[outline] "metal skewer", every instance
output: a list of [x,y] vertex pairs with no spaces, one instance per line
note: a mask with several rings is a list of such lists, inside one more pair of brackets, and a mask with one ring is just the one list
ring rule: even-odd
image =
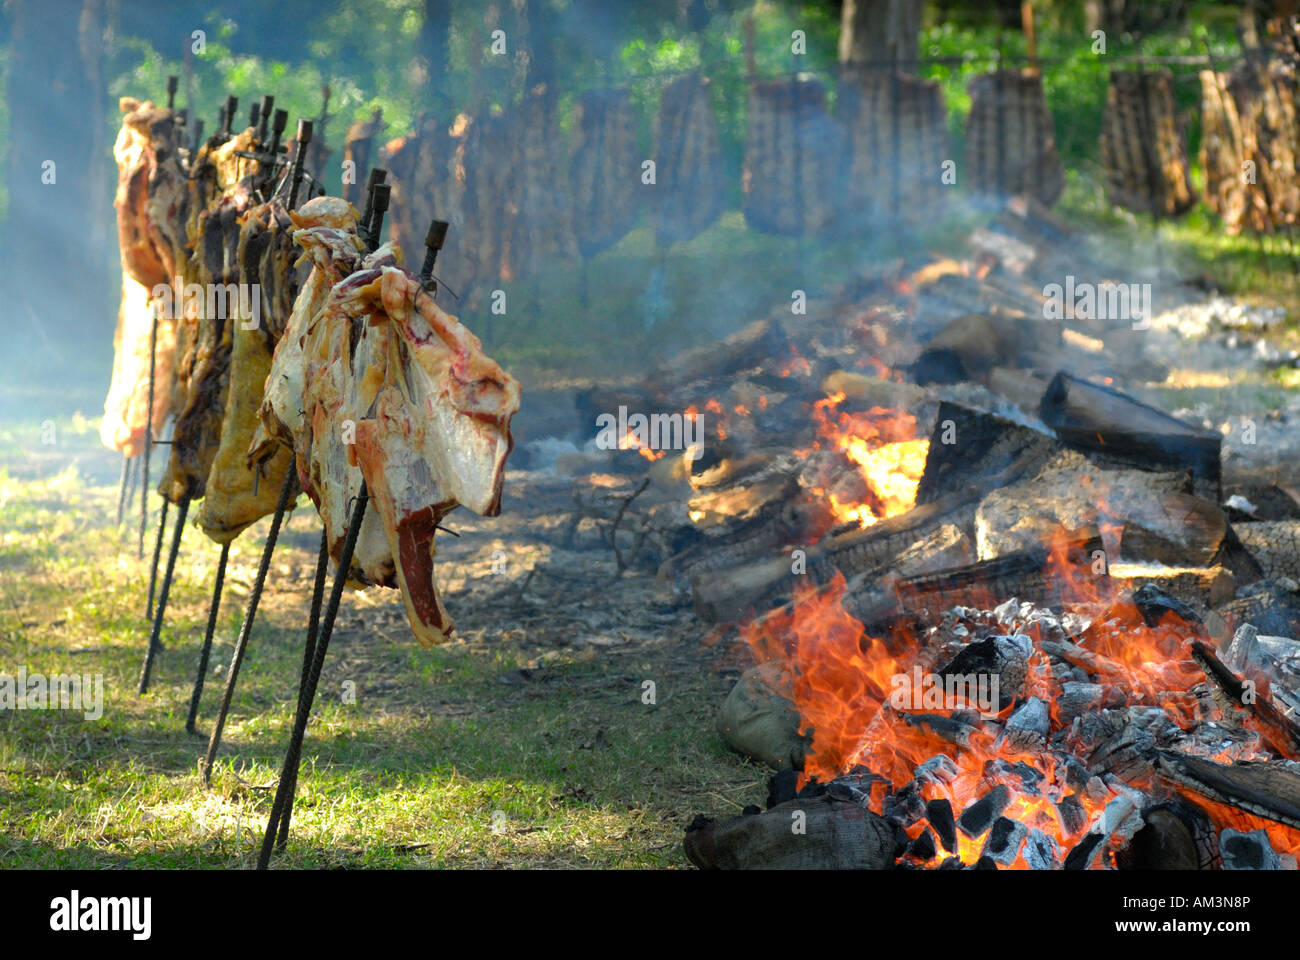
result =
[[169,502],[164,496],[161,508],[150,570],[150,574],[146,618],[152,620],[154,616],[154,601],[158,566],[164,539]]
[[166,569],[160,589],[147,651],[138,686],[138,694],[142,695],[147,692],[154,658],[160,646],[159,637],[174,572],[175,563],[184,529],[184,523],[191,498],[187,495],[181,499],[178,505],[178,512]]
[[363,479],[349,523],[328,605],[315,646],[310,670],[299,696],[294,728],[281,773],[273,806],[261,847],[257,869],[262,870],[267,868],[277,836],[280,823],[291,803],[290,796],[296,789],[297,776],[305,730],[350,568],[369,497],[366,483]]
[[292,210],[296,208],[298,195],[302,182],[307,148],[312,139],[313,123],[310,119],[300,118],[298,123],[288,202],[286,209]]
[[257,139],[260,144],[266,141],[268,125],[272,118],[272,111],[275,99],[273,95],[263,95],[260,105],[260,122],[257,126]]
[[169,75],[167,78],[166,92],[167,90],[167,108],[171,111],[174,107],[174,101],[178,86],[178,77],[175,75]]
[[197,674],[191,697],[186,724],[186,732],[192,735],[196,733],[195,726],[206,675],[212,642],[217,622],[224,579],[230,548],[230,542],[223,543],[216,573],[215,581],[204,640],[201,648]]
[[[346,536],[328,608],[318,634],[317,623],[328,562],[328,541],[326,532],[322,531],[307,640],[299,689],[295,726],[259,856],[258,869],[267,869],[273,847],[280,852],[286,847],[297,783],[303,738],[338,609],[368,500],[368,487],[363,479]],[[449,224],[435,219],[431,223],[426,239],[426,256],[419,276],[422,286],[430,285],[437,253],[445,241]],[[381,183],[372,183],[372,198],[378,202],[369,205],[376,224],[369,243],[372,251],[377,247],[379,229],[387,206],[387,190],[380,191]]]
[[131,459],[123,452],[118,502],[116,516],[116,526],[121,526],[128,490],[129,480],[134,465]]
[[220,745],[224,724],[229,711],[237,678],[245,653],[285,511],[297,482],[296,471],[291,467],[287,473],[281,490],[254,583],[249,595],[247,608],[227,675],[223,696],[203,764],[202,773],[205,784],[210,782],[212,765]]

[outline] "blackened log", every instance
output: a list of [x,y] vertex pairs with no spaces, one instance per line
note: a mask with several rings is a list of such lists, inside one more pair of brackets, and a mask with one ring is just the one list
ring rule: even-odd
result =
[[1273,705],[1270,698],[1246,687],[1242,680],[1220,660],[1213,650],[1198,640],[1191,643],[1192,656],[1205,672],[1207,676],[1222,692],[1221,702],[1233,710],[1242,710],[1249,714],[1255,722],[1266,744],[1273,752],[1292,760],[1300,759],[1300,726]]
[[762,813],[717,821],[699,818],[689,827],[682,844],[690,862],[703,870],[884,869],[891,867],[900,850],[894,824],[852,802],[825,796],[810,799],[800,798],[778,805]]
[[1215,502],[1221,500],[1220,434],[1191,426],[1118,391],[1086,382],[1061,371],[1056,374],[1043,397],[1039,412],[1040,418],[1067,444],[1077,449],[1130,459],[1134,465],[1157,470],[1186,469],[1212,489]]
[[1242,762],[1230,765],[1220,764],[1204,758],[1162,752],[1157,759],[1157,770],[1163,777],[1177,785],[1194,791],[1213,801],[1233,806],[1252,814],[1300,829],[1300,776],[1277,763]]

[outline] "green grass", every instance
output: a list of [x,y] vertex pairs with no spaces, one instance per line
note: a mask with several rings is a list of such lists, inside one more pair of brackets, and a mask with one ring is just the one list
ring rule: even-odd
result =
[[[732,813],[763,796],[766,774],[725,751],[711,726],[726,685],[700,656],[698,637],[666,637],[653,644],[603,648],[558,644],[504,614],[476,613],[463,639],[428,651],[410,639],[396,592],[377,590],[345,597],[308,732],[289,849],[276,863],[288,867],[682,867],[681,834],[695,812]],[[0,868],[244,867],[255,859],[290,729],[316,539],[315,519],[302,509],[288,521],[242,674],[210,788],[197,772],[225,675],[209,675],[200,719],[201,738],[186,736],[184,721],[218,550],[193,527],[186,529],[150,693],[139,698],[134,691],[148,630],[143,615],[146,568],[111,523],[117,489],[89,484],[73,469],[25,481],[0,471],[0,673],[103,674],[103,716],[93,720],[73,711],[0,710]],[[212,663],[228,663],[264,535],[264,520],[233,547]],[[469,585],[447,602],[460,617],[481,592]],[[641,703],[643,679],[656,680],[657,706]]]

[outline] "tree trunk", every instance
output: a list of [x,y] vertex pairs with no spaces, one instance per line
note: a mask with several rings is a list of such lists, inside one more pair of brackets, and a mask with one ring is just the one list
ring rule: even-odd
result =
[[843,65],[867,65],[869,69],[892,69],[915,74],[922,5],[912,0],[844,0],[842,12],[839,59]]
[[442,122],[450,123],[451,119],[449,115],[451,100],[449,88],[448,40],[451,27],[452,10],[450,0],[424,0],[424,21],[421,28],[419,44],[420,54],[425,61],[427,73],[425,102],[422,106]]

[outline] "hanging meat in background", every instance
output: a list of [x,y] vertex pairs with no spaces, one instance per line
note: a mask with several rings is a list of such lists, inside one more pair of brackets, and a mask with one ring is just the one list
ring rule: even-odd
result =
[[384,126],[382,109],[375,109],[369,121],[358,121],[350,126],[345,136],[344,162],[352,164],[351,169],[354,175],[350,183],[345,180],[343,184],[343,198],[359,207],[363,207],[367,198],[362,195],[366,188],[369,170],[378,164],[379,142]]
[[942,183],[942,163],[952,157],[943,94],[937,83],[901,74],[853,71],[841,86],[838,114],[847,132],[846,196],[852,220],[864,226],[890,222],[916,225],[932,223],[942,212],[949,188]]
[[1130,211],[1160,216],[1177,216],[1186,212],[1194,203],[1185,148],[1177,122],[1172,73],[1165,71],[1111,71],[1101,138],[1101,150],[1108,200]]
[[[499,281],[514,279],[508,270],[507,246],[511,233],[515,210],[512,200],[516,183],[512,152],[514,140],[511,113],[503,112],[474,118],[466,125],[457,176],[461,177],[463,205],[466,217],[472,220],[472,227],[460,235],[465,239],[460,246],[465,262],[465,290],[460,292],[464,303],[471,304]],[[458,232],[453,228],[448,234],[454,238]]]
[[1276,62],[1260,64],[1247,62],[1226,73],[1202,71],[1202,122],[1201,163],[1206,172],[1205,201],[1224,221],[1227,231],[1234,236],[1247,228],[1259,233],[1294,225],[1300,217],[1300,180],[1297,176],[1297,156],[1300,151],[1297,132],[1296,83],[1292,66]]
[[538,276],[558,263],[576,259],[578,250],[574,237],[568,163],[559,124],[556,93],[544,85],[538,85],[511,111],[512,159],[514,190],[507,194],[507,240],[503,254],[503,277],[507,279]]
[[[155,389],[152,418],[147,416],[150,351],[154,311],[150,301],[150,291],[136,281],[124,270],[117,328],[114,339],[114,367],[100,428],[100,437],[105,446],[121,452],[129,458],[143,453],[146,420],[151,421],[155,435],[161,432],[169,410],[168,390]],[[170,323],[159,323],[155,355],[155,376],[159,383],[169,379],[174,360],[175,326]]]
[[827,227],[835,216],[839,192],[838,169],[842,152],[842,135],[825,111],[826,99],[824,87],[816,81],[794,79],[752,84],[749,93],[748,133],[746,142],[743,182],[745,220],[752,228],[769,233],[791,236],[815,233]]
[[572,221],[578,249],[584,258],[591,258],[617,244],[634,226],[639,213],[640,159],[637,147],[637,119],[627,91],[615,88],[589,90],[580,95],[575,106],[573,137],[568,166],[573,204]]
[[[200,211],[195,219],[192,253],[184,282],[197,282],[206,295],[201,303],[189,296],[172,297],[183,302],[172,311],[180,314],[179,353],[173,396],[175,419],[167,463],[159,487],[159,493],[175,503],[204,496],[208,476],[219,445],[229,378],[233,325],[239,321],[239,294],[229,295],[239,280],[238,251],[241,219],[251,202],[252,178],[258,174],[258,163],[238,155],[253,150],[256,130],[250,128],[209,152],[214,184],[221,191],[209,207]],[[220,285],[224,307],[213,294]]]
[[1003,70],[973,77],[969,85],[971,109],[967,124],[964,168],[968,175],[968,185],[974,192],[1002,196],[1026,194],[1049,206],[1055,203],[1064,188],[1064,169],[1056,148],[1054,119],[1048,109],[1040,74]]
[[[151,416],[148,408],[150,344],[154,337],[151,292],[157,284],[170,284],[179,258],[183,255],[183,217],[188,193],[177,124],[171,111],[130,97],[119,101],[124,120],[113,150],[119,175],[115,204],[123,269],[122,296],[114,339],[114,367],[101,425],[101,442],[132,457],[143,451],[147,418],[155,436],[161,432],[170,408],[170,391],[166,386],[155,389]],[[157,330],[154,369],[155,384],[169,385],[172,380],[177,328],[171,319],[160,319]]]
[[663,246],[689,241],[713,223],[727,206],[728,184],[723,165],[718,127],[711,103],[709,81],[697,73],[676,78],[664,89],[655,126],[656,182],[654,189],[653,219],[658,243]]
[[294,467],[292,449],[279,444],[265,461],[250,466],[247,452],[259,422],[258,416],[275,349],[284,332],[296,293],[308,271],[294,266],[300,252],[293,242],[294,225],[286,210],[275,200],[249,209],[241,226],[237,256],[239,281],[260,297],[261,308],[256,327],[238,320],[232,324],[229,382],[217,453],[212,464],[198,518],[199,525],[214,542],[229,542],[250,524],[273,512],[287,472]]

